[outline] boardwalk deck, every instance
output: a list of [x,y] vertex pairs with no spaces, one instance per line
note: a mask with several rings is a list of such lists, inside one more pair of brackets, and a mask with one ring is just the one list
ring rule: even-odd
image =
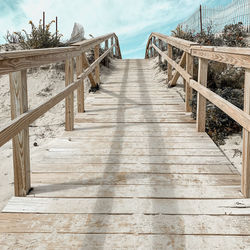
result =
[[58,137],[32,157],[32,183],[33,191],[25,198],[15,197],[11,199],[0,215],[0,249],[26,249],[157,249],[250,249],[250,199],[243,199],[240,190],[240,176],[228,160],[206,133],[197,133],[193,119],[185,111],[183,100],[174,89],[169,89],[155,80],[149,60],[116,60],[113,71],[98,91],[87,98],[85,107],[86,113],[77,114],[76,119],[75,130]]

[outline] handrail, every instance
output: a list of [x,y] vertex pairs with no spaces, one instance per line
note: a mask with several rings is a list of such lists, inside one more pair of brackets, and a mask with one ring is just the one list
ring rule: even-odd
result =
[[[74,126],[74,101],[73,92],[77,89],[78,112],[84,112],[84,78],[89,77],[93,88],[99,84],[99,65],[102,60],[110,54],[113,58],[114,48],[116,57],[121,58],[120,46],[118,38],[115,33],[106,35],[73,44],[69,47],[65,47],[48,49],[28,50],[0,53],[0,75],[10,73],[11,113],[12,121],[0,129],[0,147],[11,139],[13,140],[13,159],[15,182],[14,180],[15,196],[26,196],[30,189],[30,166],[29,143],[29,125],[65,98],[66,101],[65,108],[65,130],[73,130]],[[53,63],[59,61],[65,61],[65,88],[47,101],[32,110],[28,110],[27,81],[27,69],[47,64]],[[94,49],[95,60],[90,66],[85,54],[89,49]],[[99,57],[99,50],[101,42],[105,42],[105,52]],[[76,71],[77,79],[74,81],[73,59],[76,58]],[[108,49],[108,42],[111,38],[111,44]],[[95,80],[92,74],[95,69]],[[115,38],[115,44],[113,41]]]
[[[149,37],[146,47],[145,59],[147,58],[155,56],[157,51],[160,60],[162,58],[168,62],[168,82],[169,86],[174,86],[179,76],[183,77],[185,85],[185,93],[186,111],[190,113],[191,109],[190,104],[192,89],[196,90],[198,94],[197,101],[197,132],[205,132],[206,108],[206,100],[208,100],[224,112],[243,127],[243,158],[242,175],[241,190],[245,198],[246,197],[250,197],[250,48],[244,48],[219,47],[211,46],[202,46],[182,39],[171,37],[157,33],[152,33]],[[244,110],[240,109],[206,87],[207,86],[208,60],[229,64],[236,66],[245,68],[244,108]],[[172,59],[172,46],[184,51],[181,62],[178,64]],[[193,79],[193,61],[194,57],[199,57],[199,65],[198,82]],[[167,52],[163,52],[162,47],[162,41],[168,44],[168,48]],[[177,69],[173,78],[172,74],[172,68]],[[186,57],[186,62],[182,60]],[[158,47],[157,45],[156,38],[158,41]],[[186,64],[186,70],[184,67]]]
[[[117,36],[113,33],[107,35],[85,40],[81,42],[75,43],[68,47],[64,47],[43,49],[38,49],[24,50],[18,51],[4,52],[0,53],[0,75],[27,69],[34,67],[38,67],[47,64],[63,61],[72,56],[77,56],[80,52],[85,52],[93,48],[97,45],[113,37],[118,41]],[[121,54],[119,44],[118,42],[116,45],[119,52],[118,57],[121,58]]]

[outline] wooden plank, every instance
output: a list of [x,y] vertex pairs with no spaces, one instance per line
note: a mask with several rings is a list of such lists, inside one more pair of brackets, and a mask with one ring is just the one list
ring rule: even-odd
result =
[[[80,85],[77,90],[77,104],[79,114],[84,112],[84,79],[81,79],[81,81]],[[76,71],[77,77],[82,74],[83,70],[82,59],[82,55],[76,57]]]
[[[29,135],[29,130],[28,126],[24,126],[22,131],[21,131],[14,137],[12,141],[13,151],[13,156],[14,178],[14,186],[15,196],[26,196],[30,189],[30,158]],[[28,104],[27,81],[27,71],[23,70],[15,73],[10,73],[10,86],[11,108],[11,118],[12,120],[16,118],[22,114],[28,111]]]
[[109,164],[107,169],[107,165],[103,164],[92,164],[84,163],[80,164],[54,163],[50,165],[42,162],[38,163],[35,161],[32,167],[32,173],[57,172],[65,172],[72,173],[70,172],[86,173],[90,172],[90,173],[94,172],[105,173],[125,173],[129,172],[136,173],[165,173],[172,174],[176,173],[181,174],[224,174],[224,175],[229,174],[233,174],[231,165],[208,165],[186,164],[179,165],[177,164],[142,164],[138,163],[134,164]]
[[[65,99],[65,130],[68,131],[72,131],[74,128],[74,92],[72,91]],[[69,58],[71,59],[67,59],[65,63],[65,87],[66,87],[73,83],[74,79],[74,63],[73,58]],[[80,81],[82,82],[82,78]],[[81,85],[82,83],[78,84]]]
[[[250,196],[250,131],[245,129],[243,129],[243,157],[242,176],[242,192],[245,198]],[[250,115],[250,70],[246,68],[245,77],[244,96],[244,112],[249,115]]]
[[[111,58],[115,57],[114,56],[114,52],[113,47],[110,54]],[[111,37],[111,46],[114,45],[114,37]]]
[[[32,173],[32,179],[34,183],[39,184],[44,184],[42,183],[51,184],[65,184],[65,185],[74,183],[76,185],[187,185],[191,185],[195,186],[199,185],[214,186],[240,186],[240,176],[235,174],[229,175],[219,175],[213,174],[209,175],[189,174],[162,174],[154,173],[156,174],[148,173],[83,173],[71,173],[70,175],[67,173],[58,173],[60,172],[52,173],[47,172],[43,173]],[[63,162],[67,162],[66,160]]]
[[[172,80],[169,82],[169,86],[171,87],[176,86],[177,81],[180,76],[180,73],[178,71],[177,69],[173,76]],[[186,52],[183,52],[181,59],[179,63],[179,66],[183,68],[184,66],[185,68],[186,62]]]
[[34,233],[30,234],[22,233],[2,233],[0,236],[0,246],[2,249],[21,248],[27,248],[28,245],[32,249],[78,249],[87,249],[85,250],[100,249],[106,250],[115,249],[143,249],[148,250],[157,249],[161,250],[166,249],[166,246],[175,249],[202,249],[206,250],[215,249],[244,249],[250,245],[250,236],[244,236],[208,235],[210,236],[202,235],[146,235],[124,234],[100,234],[72,234],[62,233],[64,234],[56,233]]
[[133,197],[142,198],[161,198],[159,199],[168,198],[202,199],[206,198],[208,199],[215,198],[243,198],[243,197],[240,191],[240,186],[212,186],[198,185],[194,186],[178,185],[132,185],[87,185],[65,184],[50,184],[42,183],[44,184],[33,183],[34,188],[29,195],[37,197],[47,197],[63,198],[61,197],[70,198],[74,197],[77,198],[110,198],[114,197],[119,198],[129,198]]
[[[90,66],[87,58],[85,53],[82,53],[82,60],[83,68],[86,69]],[[91,71],[88,76],[89,79],[92,87],[96,87],[96,83],[92,73]]]
[[[169,62],[168,64],[168,69],[167,67],[168,77],[168,84],[172,79],[172,66]],[[168,48],[168,52],[167,50],[168,56],[171,60],[172,59],[173,53],[172,47],[169,43],[167,47]]]
[[[95,81],[98,86],[100,83],[100,66],[98,63],[95,69]],[[94,55],[96,61],[99,57],[99,51],[100,47],[101,46],[97,45],[94,50]]]
[[[197,97],[197,131],[200,132],[205,132],[206,114],[206,98],[199,93],[201,92],[198,92]],[[199,62],[198,79],[199,84],[200,84],[206,87],[207,85],[208,64],[208,60],[199,58]]]
[[[185,98],[186,112],[192,112],[192,108],[191,104],[192,98],[192,89],[189,82],[186,82],[185,87]],[[186,55],[186,70],[191,76],[191,78],[193,78],[193,74],[194,60],[192,56],[188,53]]]
[[[243,199],[213,199],[209,200],[185,199],[115,199],[96,199],[84,207],[84,204],[90,199],[65,199],[27,198],[27,202],[31,206],[27,206],[24,201],[19,198],[11,201],[3,210],[4,213],[8,212],[14,214],[0,214],[0,222],[3,221],[6,223],[0,223],[0,233],[5,232],[12,232],[16,225],[16,230],[22,232],[39,232],[50,232],[53,226],[59,232],[64,232],[79,233],[86,233],[88,229],[93,233],[97,232],[112,233],[130,232],[145,233],[167,233],[164,229],[168,226],[167,219],[171,224],[171,218],[175,219],[188,217],[190,225],[192,219],[197,222],[205,217],[206,219],[211,218],[211,222],[206,230],[209,230],[211,224],[221,225],[215,223],[216,219],[222,223],[228,221],[234,222],[238,221],[236,231],[240,227],[242,235],[250,235],[249,228],[239,226],[245,221],[244,225],[249,224],[250,218],[248,215],[250,210],[249,205],[249,200]],[[192,223],[193,227],[186,227],[177,223],[174,225],[182,231],[186,229],[190,233],[194,233],[197,223]],[[221,232],[218,229],[217,234],[226,234],[235,234],[232,227],[222,227]],[[100,228],[93,226],[98,219],[100,222]],[[28,214],[37,209],[42,214]],[[89,218],[90,222],[91,228],[84,226]],[[105,221],[102,220],[105,218],[111,223],[105,227]],[[56,223],[60,218],[65,223]],[[15,226],[13,219],[18,219]],[[128,224],[122,225],[126,219]],[[32,222],[32,229],[28,224]],[[215,215],[213,216],[200,216],[202,215]],[[21,214],[16,214],[17,210]],[[79,223],[76,223],[77,217]],[[53,215],[47,214],[52,212]],[[87,211],[91,211],[90,215]],[[199,216],[191,216],[193,215],[201,215]],[[214,216],[216,215],[224,215],[222,216]],[[54,215],[56,219],[52,219]],[[58,213],[55,209],[58,208]],[[22,214],[22,207],[24,210]],[[23,227],[17,228],[22,225]]]

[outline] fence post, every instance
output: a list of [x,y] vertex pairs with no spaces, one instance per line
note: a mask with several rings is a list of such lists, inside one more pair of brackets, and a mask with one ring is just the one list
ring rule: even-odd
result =
[[[191,102],[192,98],[192,89],[189,84],[189,82],[186,82],[185,87],[185,102],[186,112],[191,112],[192,110]],[[189,75],[193,78],[193,58],[188,52],[186,55],[186,70]]]
[[[98,63],[95,69],[95,81],[98,86],[100,83],[100,66]],[[95,45],[94,54],[95,59],[96,61],[99,57],[99,49],[100,45],[97,45],[96,47]]]
[[200,24],[201,34],[203,30],[202,23],[202,5],[200,5]]
[[[77,90],[77,104],[79,114],[84,112],[84,79],[81,79],[81,83]],[[83,65],[82,54],[76,57],[76,70],[77,78],[83,71]]]
[[[74,128],[74,93],[73,91],[70,95],[65,98],[65,130],[68,131],[72,131]],[[73,74],[73,58],[67,58],[65,64],[65,86],[67,86],[73,82],[74,75]]]
[[[249,198],[250,194],[250,132],[245,129],[243,129],[243,157],[242,176],[241,189],[243,194],[245,198]],[[250,69],[246,69],[245,73],[245,77],[244,96],[244,111],[248,114],[250,115]]]
[[[170,63],[168,63],[168,68],[167,66],[168,70],[168,81],[169,83],[172,79],[172,65],[171,67]],[[168,44],[167,48],[168,46],[168,56],[172,59],[173,54],[172,49],[172,45]]]
[[151,37],[150,41],[149,45],[150,43],[150,58],[153,57],[153,50],[152,43],[152,39]]
[[[152,44],[156,45],[156,38],[154,36],[152,39]],[[153,48],[152,47],[153,57],[155,57],[156,53],[155,49]]]
[[[26,196],[29,191],[31,186],[30,181],[30,159],[29,136],[29,128],[28,126],[19,133],[12,139],[13,151],[13,156],[14,178],[14,186],[15,196]],[[28,106],[27,83],[27,71],[25,70],[13,73],[10,73],[10,86],[11,108],[11,119],[14,119],[20,115],[28,111]]]
[[[197,122],[197,131],[200,132],[205,132],[206,114],[206,98],[204,98],[201,94],[197,93],[197,118],[196,116]],[[199,64],[198,77],[198,81],[201,85],[206,86],[207,86],[207,81],[208,65],[208,61],[207,59],[199,58]]]

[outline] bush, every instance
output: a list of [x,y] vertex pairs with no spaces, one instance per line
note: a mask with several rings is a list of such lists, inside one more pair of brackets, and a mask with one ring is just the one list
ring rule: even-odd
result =
[[[222,63],[210,61],[209,63],[208,78],[207,84],[208,88],[238,107],[242,109],[244,97],[243,98],[244,75],[244,69],[235,67],[231,65],[227,65]],[[237,24],[226,25],[223,30],[222,34],[216,36],[212,31],[212,25],[209,26],[206,31],[196,34],[187,30],[185,31],[179,26],[171,33],[176,37],[196,42],[202,45],[218,46],[245,47],[247,46],[243,39],[247,36],[247,34],[241,22]],[[241,126],[214,105],[208,102],[207,103],[207,108],[206,131],[216,143],[222,144],[227,135],[241,131]],[[196,118],[196,107],[197,103],[196,92],[194,91],[192,102],[192,114],[193,118]],[[194,79],[197,80],[198,76],[198,61],[196,57],[194,60]]]
[[32,49],[49,48],[61,46],[62,44],[60,40],[62,36],[61,34],[56,35],[56,33],[52,34],[50,30],[51,26],[55,21],[53,20],[48,24],[46,25],[45,29],[43,29],[42,20],[40,20],[38,26],[36,27],[31,20],[29,23],[31,26],[31,33],[29,34],[26,30],[22,30],[22,32],[14,32],[13,34],[20,45],[23,49]]

